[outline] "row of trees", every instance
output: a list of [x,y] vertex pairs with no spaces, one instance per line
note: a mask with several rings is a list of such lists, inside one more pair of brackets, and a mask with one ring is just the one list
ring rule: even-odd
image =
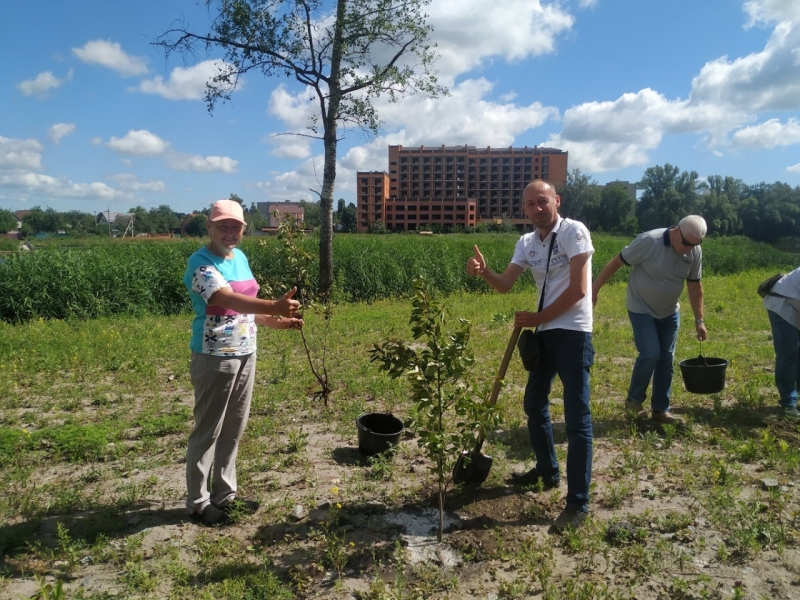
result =
[[683,171],[668,163],[662,166],[649,167],[636,185],[641,194],[636,202],[629,198],[622,186],[610,185],[604,188],[596,183],[593,178],[576,169],[568,174],[567,182],[558,188],[562,201],[561,215],[580,220],[592,230],[628,234],[676,224],[682,217],[691,214],[700,214],[706,219],[710,235],[728,236],[743,235],[758,241],[774,242],[781,238],[800,238],[800,186],[794,187],[782,182],[748,185],[739,179],[715,175],[701,180],[696,171]]
[[[800,238],[800,186],[792,188],[789,184],[779,182],[750,185],[732,177],[713,176],[701,180],[695,171],[683,171],[669,163],[647,169],[636,187],[642,192],[635,202],[621,185],[601,186],[590,176],[576,169],[569,173],[566,183],[557,188],[562,200],[561,215],[584,221],[590,230],[630,235],[642,231],[674,224],[687,214],[700,214],[707,220],[710,234],[722,236],[743,235],[758,241],[773,242],[781,238]],[[27,235],[63,231],[75,235],[95,234],[109,235],[109,225],[97,223],[97,214],[75,211],[59,212],[51,208],[34,207],[24,218],[22,232]],[[135,233],[164,234],[179,228],[186,214],[175,212],[165,204],[148,210],[140,206],[132,207]],[[332,217],[339,231],[352,232],[356,230],[356,206],[340,198]],[[247,207],[243,199],[232,193],[229,198],[242,203],[249,230],[253,231],[269,226],[269,216],[261,214],[254,203]],[[319,228],[322,223],[320,204],[316,202],[298,201],[303,208],[306,227]],[[189,235],[204,236],[206,231],[205,222],[210,209],[204,208],[185,227]],[[15,230],[17,221],[10,211],[0,209],[0,233]],[[514,225],[498,224],[481,228],[487,231],[511,231]]]
[[[62,231],[69,235],[110,235],[111,229],[108,224],[99,220],[99,213],[88,213],[76,210],[61,212],[49,207],[44,209],[36,205],[25,215],[22,223],[21,232],[25,237],[41,233],[54,233]],[[166,204],[148,210],[140,205],[132,208],[127,212],[134,215],[133,231],[137,234],[143,233],[153,235],[166,234],[179,229],[186,213],[175,212]],[[254,231],[269,226],[269,216],[261,214],[254,203],[247,207],[241,197],[231,193],[230,198],[242,204],[249,231]],[[341,231],[354,232],[356,227],[356,207],[352,202],[347,206],[344,199],[338,199],[338,209],[334,214],[335,223],[342,225]],[[210,211],[210,207],[194,212],[195,217],[185,224],[187,234],[200,237],[206,234],[206,221]],[[321,223],[320,203],[302,201],[297,203],[303,207],[306,226],[310,228],[318,228]],[[17,230],[17,219],[11,211],[0,209],[0,234]]]

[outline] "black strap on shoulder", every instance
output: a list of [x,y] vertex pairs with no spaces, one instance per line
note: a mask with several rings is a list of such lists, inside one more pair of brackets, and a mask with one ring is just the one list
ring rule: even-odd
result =
[[538,310],[537,312],[541,312],[543,306],[545,294],[546,283],[547,275],[549,272],[549,266],[553,248],[554,244],[557,234],[557,232],[553,232],[551,238],[546,265],[546,271],[545,278],[542,285],[542,288]]

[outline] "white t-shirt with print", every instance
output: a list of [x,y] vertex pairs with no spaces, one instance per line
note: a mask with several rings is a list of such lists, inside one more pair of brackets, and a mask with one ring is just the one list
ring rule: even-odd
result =
[[[570,282],[570,262],[572,257],[589,252],[586,274],[587,280],[586,285],[587,293],[580,301],[556,318],[540,326],[540,330],[563,329],[591,332],[593,325],[593,316],[591,296],[591,255],[594,251],[589,232],[583,223],[559,216],[558,222],[552,231],[544,240],[540,239],[538,229],[521,237],[517,243],[511,263],[525,268],[529,268],[540,291],[545,280],[546,264],[551,237],[555,233],[556,237],[547,274],[544,307],[550,306],[568,287]],[[530,311],[537,311],[539,300],[538,294],[536,305],[529,308]]]

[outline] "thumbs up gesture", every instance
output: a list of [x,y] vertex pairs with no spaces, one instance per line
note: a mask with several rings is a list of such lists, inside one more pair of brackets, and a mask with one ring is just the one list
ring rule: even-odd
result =
[[275,304],[276,310],[274,314],[285,317],[295,317],[300,307],[300,302],[292,299],[298,288],[295,286],[280,298]]
[[486,263],[484,258],[477,245],[473,245],[473,255],[468,260],[466,264],[466,270],[468,275],[475,276],[481,275],[486,268]]

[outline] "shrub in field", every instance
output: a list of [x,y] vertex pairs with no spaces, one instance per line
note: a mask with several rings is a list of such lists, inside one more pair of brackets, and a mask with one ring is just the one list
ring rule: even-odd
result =
[[275,254],[286,267],[280,271],[273,271],[271,278],[265,281],[264,290],[268,297],[276,297],[295,287],[297,288],[294,298],[300,301],[303,314],[310,308],[322,316],[323,322],[322,332],[316,344],[309,344],[309,339],[304,328],[300,329],[300,333],[306,355],[311,370],[320,387],[314,394],[315,399],[321,398],[326,409],[331,391],[326,361],[328,346],[328,336],[333,307],[333,301],[329,294],[321,298],[315,293],[319,286],[312,285],[311,271],[318,253],[311,253],[306,247],[302,222],[289,215],[282,215],[275,210],[275,218],[279,220],[278,237],[280,243]]
[[[0,320],[15,324],[39,317],[47,319],[94,318],[119,314],[177,314],[191,309],[182,280],[187,258],[199,246],[198,241],[152,242],[111,242],[76,250],[56,247],[26,253],[16,253],[0,263]],[[352,301],[367,301],[408,296],[415,276],[424,276],[432,290],[445,294],[461,291],[490,291],[483,279],[466,276],[464,265],[476,243],[480,246],[489,265],[500,272],[508,263],[519,234],[506,234],[400,235],[338,235],[334,237],[334,278],[342,298]],[[797,262],[794,256],[742,237],[707,238],[703,243],[704,275],[725,275],[752,269],[792,270]],[[280,239],[269,237],[260,239],[246,238],[241,245],[258,280],[276,282],[276,289],[288,289],[298,281]],[[598,234],[592,238],[595,246],[593,262],[594,275],[633,238]],[[310,290],[318,287],[317,275],[318,235],[303,237],[302,250],[309,255],[304,286]],[[517,279],[514,290],[532,289],[535,283],[528,276]],[[612,281],[624,281],[627,273],[620,270]]]
[[[393,378],[407,377],[412,387],[412,394],[415,405],[415,424],[419,437],[418,442],[432,462],[432,469],[438,482],[439,515],[438,540],[442,542],[444,505],[446,489],[451,473],[463,451],[472,447],[475,442],[475,432],[495,427],[499,419],[499,411],[487,402],[488,390],[481,393],[476,389],[470,373],[475,360],[468,347],[470,336],[470,322],[461,319],[457,331],[448,331],[446,306],[440,304],[433,299],[424,279],[418,278],[413,281],[414,295],[410,320],[413,338],[421,341],[411,345],[394,337],[374,346],[370,353],[373,360]],[[422,344],[417,350],[413,346]]]
[[38,317],[47,319],[94,318],[116,314],[173,314],[185,309],[189,301],[182,283],[182,275],[191,246],[187,244],[127,244],[102,246],[81,250],[46,250],[16,254],[0,267],[0,319],[14,324]]

